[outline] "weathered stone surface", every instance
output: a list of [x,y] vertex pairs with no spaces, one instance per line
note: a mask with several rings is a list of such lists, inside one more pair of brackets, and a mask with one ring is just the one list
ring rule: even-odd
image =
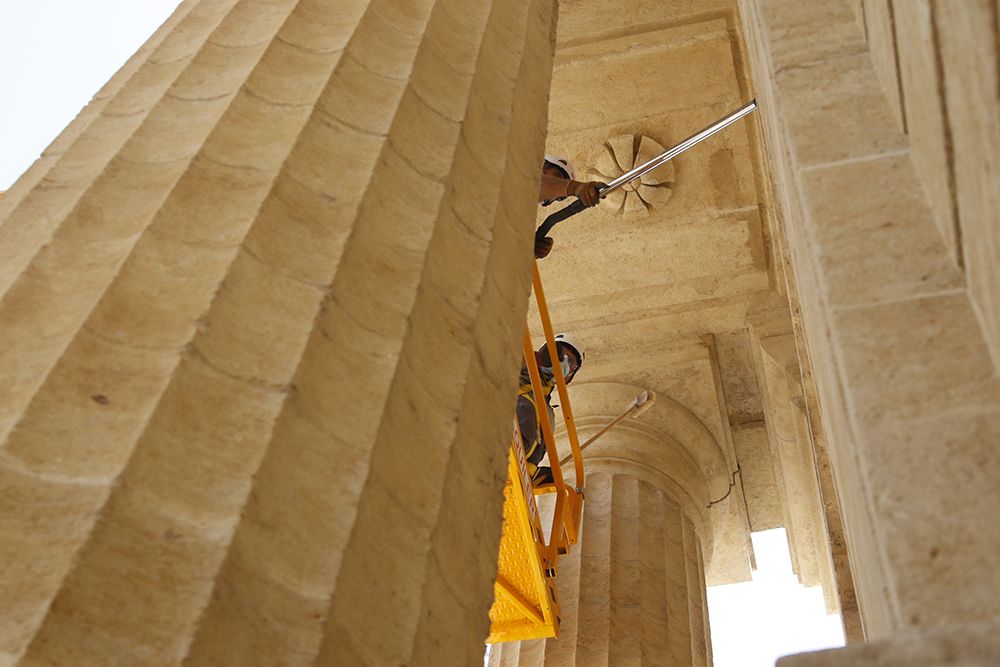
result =
[[777,663],[777,667],[839,667],[847,664],[853,667],[991,667],[996,665],[1000,652],[1000,645],[995,624],[975,624],[963,626],[949,626],[937,629],[903,632],[892,639],[873,642],[867,645],[851,647],[843,650],[832,650],[801,654],[782,658]]
[[254,664],[475,664],[485,628],[496,546],[506,432],[529,274],[530,228],[553,61],[548,149],[577,160],[608,141],[623,155],[672,144],[756,95],[761,112],[678,159],[669,177],[671,194],[649,209],[637,196],[620,201],[623,212],[649,214],[626,222],[600,209],[558,227],[554,254],[541,266],[556,326],[585,340],[589,359],[574,388],[583,432],[595,432],[643,388],[657,392],[657,407],[592,448],[583,543],[562,567],[563,639],[503,648],[495,664],[710,663],[704,585],[746,579],[753,564],[750,530],[784,524],[801,579],[839,593],[849,638],[892,638],[885,644],[793,660],[806,664],[979,664],[998,653],[982,620],[1000,615],[997,553],[1000,321],[996,157],[999,153],[996,2],[740,0],[741,16],[732,1],[565,0],[554,62],[554,6],[546,0],[438,1],[188,0],[0,202],[0,511],[0,664]]
[[[760,98],[766,100],[765,126],[786,219],[783,229],[796,282],[805,338],[812,356],[833,480],[837,485],[865,633],[871,639],[898,636],[901,647],[911,628],[947,628],[942,636],[963,637],[959,624],[975,624],[997,617],[1000,580],[989,561],[1000,548],[1000,536],[986,508],[998,506],[996,457],[987,452],[1000,435],[996,406],[1000,404],[990,321],[982,315],[983,295],[996,296],[996,281],[956,266],[953,238],[941,224],[945,179],[933,170],[935,147],[953,141],[947,137],[910,139],[891,123],[894,103],[874,88],[876,66],[866,53],[832,48],[826,15],[851,15],[851,3],[798,3],[798,10],[776,0],[747,0],[741,3],[745,22],[758,36],[749,40]],[[931,31],[931,43],[911,33],[903,41],[902,108],[906,115],[926,107],[933,94],[926,76],[942,77],[941,64],[966,58],[965,74],[989,80],[985,90],[967,91],[962,102],[987,124],[974,121],[960,132],[980,143],[960,169],[982,183],[981,147],[990,145],[996,114],[995,39],[969,40],[969,16],[978,15],[977,26],[995,25],[995,8],[984,2],[961,4],[953,25],[937,14],[920,16],[921,5],[907,7],[905,20],[894,27],[868,30],[869,43],[899,29]],[[861,648],[792,664],[951,664],[926,643],[917,651],[904,650],[880,662]],[[962,55],[935,61],[934,52],[944,40],[961,46]],[[978,229],[962,242],[992,249],[993,232]],[[861,4],[861,26],[873,27],[878,3]],[[934,107],[919,122],[920,132],[930,133],[939,117]],[[796,18],[793,32],[786,29],[790,18],[777,8],[789,8]],[[908,86],[922,95],[907,101]],[[928,173],[936,176],[924,195]]]
[[963,282],[936,229],[911,161],[907,155],[894,155],[860,162],[816,168],[801,175],[801,186],[807,225],[814,244],[823,250],[817,259],[825,275],[828,302],[832,306],[858,306],[902,299],[914,293],[958,289]]
[[747,496],[747,509],[751,530],[755,532],[780,527],[784,524],[781,499],[781,490],[775,477],[767,431],[762,422],[742,424],[734,430],[734,442],[741,465],[741,477]]
[[935,45],[937,31],[934,24],[932,4],[929,0],[915,0],[893,4],[894,27],[898,51],[900,87],[903,92],[905,130],[909,138],[914,166],[917,170],[931,204],[937,225],[956,264],[961,254],[956,205],[953,189],[953,146],[949,145],[948,113],[945,99],[941,96],[942,84],[941,57]]
[[495,571],[506,444],[513,394],[530,272],[531,231],[554,43],[555,4],[545,0],[363,2],[189,0],[109,85],[4,200],[0,225],[4,259],[0,279],[0,362],[6,371],[0,404],[0,600],[0,664],[473,664],[481,653]]
[[995,365],[1000,366],[1000,229],[997,223],[997,212],[1000,208],[1000,164],[1000,112],[1000,32],[997,27],[998,8],[995,1],[980,0],[969,3],[947,3],[934,7],[934,19],[938,37],[949,123],[948,134],[952,142],[950,159],[954,182],[954,197],[959,219],[963,263],[966,268],[969,292],[975,303]]

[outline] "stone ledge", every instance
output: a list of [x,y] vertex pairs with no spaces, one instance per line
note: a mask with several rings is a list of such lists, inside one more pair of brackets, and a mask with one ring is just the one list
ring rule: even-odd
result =
[[832,667],[837,666],[872,667],[994,667],[1000,663],[1000,626],[993,622],[984,624],[953,626],[931,629],[922,629],[899,634],[889,639],[851,647],[806,653],[785,657],[778,661],[776,667]]

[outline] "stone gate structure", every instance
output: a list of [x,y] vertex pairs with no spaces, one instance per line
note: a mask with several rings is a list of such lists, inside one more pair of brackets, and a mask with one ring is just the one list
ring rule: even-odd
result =
[[473,665],[481,663],[496,568],[507,445],[529,290],[539,164],[545,152],[568,155],[582,170],[623,169],[650,145],[668,146],[756,96],[758,113],[674,161],[671,172],[556,228],[554,253],[540,265],[554,322],[587,344],[587,363],[570,390],[582,434],[594,433],[643,389],[656,392],[655,406],[590,447],[582,542],[560,569],[561,638],[498,646],[491,665],[711,665],[706,586],[748,580],[754,563],[750,532],[781,526],[788,532],[793,565],[803,584],[822,586],[829,610],[842,613],[848,648],[788,658],[781,665],[988,665],[1000,660],[1000,526],[1000,224],[997,0],[667,0],[488,0],[187,0],[0,201],[0,665]]

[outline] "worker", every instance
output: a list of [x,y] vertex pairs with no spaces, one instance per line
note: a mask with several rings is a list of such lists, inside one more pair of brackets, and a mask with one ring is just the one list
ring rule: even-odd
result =
[[[543,206],[547,206],[556,201],[560,201],[569,196],[575,196],[588,207],[594,206],[600,201],[599,190],[604,184],[596,181],[584,182],[573,180],[575,172],[569,160],[564,157],[550,155],[546,155],[543,164],[540,186],[539,201]],[[553,240],[550,236],[535,240],[535,258],[545,258],[552,249]]]
[[[527,461],[528,472],[532,477],[534,487],[553,482],[551,467],[538,465],[547,453],[543,438],[537,401],[532,388],[530,376],[526,366],[522,366],[520,377],[520,385],[516,407],[516,414]],[[585,356],[579,344],[569,334],[561,333],[554,337],[558,354],[557,363],[561,369],[566,383],[570,383],[582,365]],[[545,344],[534,353],[544,394],[544,407],[548,410],[550,424],[554,424],[554,413],[550,403],[551,392],[556,385],[554,369],[547,346]]]

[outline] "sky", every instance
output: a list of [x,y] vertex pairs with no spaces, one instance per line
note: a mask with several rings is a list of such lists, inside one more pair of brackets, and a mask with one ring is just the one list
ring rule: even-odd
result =
[[177,7],[179,0],[1,0],[0,5],[0,70],[3,80],[3,99],[0,105],[0,191],[6,190],[31,164],[102,86]]
[[821,587],[805,588],[792,571],[785,529],[779,528],[751,534],[758,568],[752,575],[752,582],[708,588],[709,613],[715,667],[771,667],[777,658],[784,655],[845,645],[839,614],[827,615]]
[[[176,0],[5,0],[0,3],[0,66],[4,80],[5,98],[0,106],[0,191],[8,189],[90,99],[180,3]],[[709,588],[708,595],[715,667],[770,667],[779,655],[844,644],[838,615],[826,616],[821,590],[801,588],[792,572],[783,529],[754,533],[753,539],[758,564],[752,583]]]

